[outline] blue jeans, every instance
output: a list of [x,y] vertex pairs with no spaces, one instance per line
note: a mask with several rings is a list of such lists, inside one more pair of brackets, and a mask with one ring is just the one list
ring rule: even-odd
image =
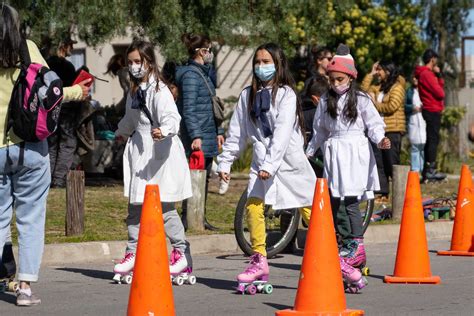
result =
[[425,155],[424,150],[425,144],[411,144],[411,171],[422,172],[424,163],[424,157]]
[[18,260],[19,264],[18,280],[34,282],[38,281],[38,275],[42,258],[44,245],[46,203],[51,179],[50,172],[50,167],[47,141],[35,143],[24,143],[24,149],[18,144],[0,149],[0,245],[4,244],[9,233],[13,210],[15,208],[16,220],[16,225],[18,232],[19,256]]

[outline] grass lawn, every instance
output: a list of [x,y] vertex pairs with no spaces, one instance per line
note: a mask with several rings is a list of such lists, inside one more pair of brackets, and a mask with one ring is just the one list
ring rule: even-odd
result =
[[[51,189],[48,200],[46,224],[46,243],[53,243],[110,240],[126,240],[127,234],[125,219],[127,215],[127,199],[123,197],[123,187],[119,185],[109,186],[87,186],[85,192],[85,232],[82,236],[66,237],[65,232],[66,194],[64,189]],[[218,195],[218,179],[211,179],[208,200],[208,219],[211,224],[221,228],[220,233],[232,233],[235,207],[241,195],[247,184],[247,180],[237,179],[232,179],[229,190],[225,195]],[[422,184],[422,197],[448,197],[457,193],[458,180],[450,180],[446,183],[434,184]],[[389,224],[393,221],[377,222],[376,224]],[[376,203],[375,210],[380,209],[381,205]],[[14,241],[16,241],[16,232],[13,228]],[[192,231],[188,231],[189,236],[196,233]],[[206,231],[205,234],[216,233]]]

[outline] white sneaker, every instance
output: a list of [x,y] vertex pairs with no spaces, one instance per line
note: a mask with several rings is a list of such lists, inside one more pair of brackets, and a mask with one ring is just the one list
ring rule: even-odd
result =
[[228,190],[229,186],[229,182],[227,182],[221,179],[220,181],[219,192],[220,195],[224,195]]
[[129,273],[129,272],[133,270],[134,265],[135,261],[135,254],[133,253],[127,253],[123,259],[118,263],[114,266],[114,273],[121,274]]

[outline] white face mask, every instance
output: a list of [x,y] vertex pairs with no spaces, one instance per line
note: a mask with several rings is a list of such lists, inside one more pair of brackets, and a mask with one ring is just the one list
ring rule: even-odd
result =
[[129,71],[133,77],[139,79],[143,78],[146,74],[147,70],[143,68],[143,63],[139,64],[135,64],[129,65]]
[[214,56],[213,52],[210,52],[203,56],[204,65],[205,64],[209,64],[213,62]]

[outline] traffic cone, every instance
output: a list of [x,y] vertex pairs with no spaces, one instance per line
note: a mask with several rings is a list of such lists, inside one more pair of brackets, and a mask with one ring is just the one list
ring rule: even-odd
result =
[[474,197],[473,190],[472,175],[467,165],[463,165],[461,171],[461,175],[458,190],[458,194],[451,242],[451,246],[450,250],[444,251],[438,251],[438,255],[461,256],[474,256]]
[[175,311],[170,277],[168,257],[165,235],[163,217],[158,185],[147,185],[146,188],[140,224],[139,236],[132,282],[129,299],[128,312],[128,316],[143,315],[175,315]]
[[399,240],[394,272],[394,276],[385,276],[384,282],[389,283],[413,283],[420,284],[424,283],[435,284],[439,284],[441,280],[439,276],[432,276],[431,273],[429,257],[421,195],[419,176],[417,172],[410,171],[408,177],[404,205],[401,222]]
[[327,179],[318,179],[314,196],[309,228],[307,234],[306,242],[294,308],[275,312],[277,316],[294,315],[364,315],[364,310],[347,310],[342,276],[331,208],[327,184]]

